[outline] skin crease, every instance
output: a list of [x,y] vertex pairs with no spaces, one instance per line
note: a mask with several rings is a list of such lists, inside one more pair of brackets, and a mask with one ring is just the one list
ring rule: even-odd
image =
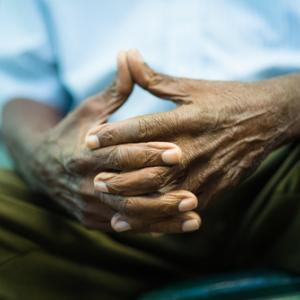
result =
[[[111,86],[101,93],[86,100],[72,112],[63,118],[55,109],[34,101],[23,99],[16,99],[11,101],[5,106],[3,116],[3,132],[6,143],[15,162],[17,171],[23,176],[31,188],[46,194],[60,205],[86,227],[106,231],[122,231],[130,229],[141,232],[164,232],[171,233],[196,230],[200,225],[200,218],[198,214],[190,211],[197,206],[197,198],[190,191],[178,190],[162,194],[155,193],[130,197],[106,194],[94,190],[93,179],[100,172],[108,169],[115,170],[129,170],[139,167],[143,167],[145,161],[154,166],[161,166],[177,163],[181,157],[181,151],[176,145],[164,142],[154,143],[145,143],[137,145],[125,145],[108,147],[99,151],[91,151],[86,148],[85,143],[86,134],[91,127],[96,127],[105,123],[110,114],[124,103],[132,91],[133,83],[129,70],[125,53],[121,52],[118,58],[118,72],[117,77]],[[120,215],[130,220],[130,226],[119,219]],[[166,160],[164,154],[171,150],[171,156]],[[124,156],[128,160],[123,163]]]
[[[157,73],[145,64],[139,52],[131,49],[127,54],[127,59],[132,78],[139,85],[147,91],[163,99],[167,99],[177,103],[178,107],[171,111],[138,117],[110,124],[101,125],[91,129],[88,133],[88,137],[92,136],[96,143],[92,144],[87,143],[88,147],[100,152],[113,145],[124,145],[132,143],[138,148],[138,143],[153,142],[163,141],[176,144],[182,151],[182,157],[179,164],[172,166],[152,166],[146,158],[141,169],[141,158],[137,158],[138,164],[135,170],[116,172],[111,170],[99,173],[95,178],[95,189],[118,195],[137,195],[157,192],[163,194],[177,189],[189,190],[197,196],[199,203],[198,210],[202,209],[219,195],[238,184],[258,167],[261,161],[272,151],[282,145],[297,139],[299,135],[300,97],[300,74],[294,74],[251,83],[235,82],[209,81],[178,78]],[[119,165],[126,165],[128,157],[122,155],[123,161],[119,161]],[[117,214],[120,220],[129,221],[127,217]],[[151,151],[147,154],[142,155],[151,158]]]

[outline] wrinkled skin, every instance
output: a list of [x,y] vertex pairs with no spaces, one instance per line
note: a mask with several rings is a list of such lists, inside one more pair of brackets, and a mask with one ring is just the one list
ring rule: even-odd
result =
[[[200,219],[198,214],[189,211],[197,206],[197,199],[191,192],[182,190],[166,193],[162,195],[156,194],[134,197],[127,197],[115,195],[104,194],[94,189],[93,180],[98,173],[106,169],[123,168],[131,168],[130,163],[118,164],[122,159],[122,147],[109,147],[102,151],[91,151],[86,148],[85,143],[86,132],[92,127],[105,123],[109,115],[125,102],[132,90],[133,84],[129,71],[125,53],[121,53],[118,60],[118,76],[112,85],[105,91],[84,101],[80,106],[44,135],[38,142],[35,150],[33,171],[29,172],[26,164],[23,174],[27,174],[28,180],[37,190],[43,191],[87,227],[107,231],[113,230],[122,231],[130,229],[146,232],[175,232],[190,231],[200,228]],[[150,151],[153,159],[157,164],[161,164],[164,151],[171,150],[179,151],[177,146],[169,143],[149,143],[134,147],[126,147],[127,157],[143,157],[144,153]],[[128,223],[118,222],[119,213],[131,220],[129,228]],[[167,164],[174,163],[174,155],[172,155]],[[188,200],[188,205],[180,205],[183,200]]]
[[[87,146],[95,151],[101,152],[113,145],[132,145],[143,148],[145,143],[162,141],[176,144],[183,151],[178,163],[172,166],[168,165],[160,165],[153,159],[151,151],[147,150],[133,161],[129,162],[130,157],[124,154],[118,162],[120,170],[116,171],[114,167],[107,166],[109,170],[105,172],[100,172],[95,178],[95,189],[111,194],[122,195],[136,195],[159,192],[163,194],[176,190],[189,190],[198,197],[199,204],[198,209],[204,208],[207,204],[225,191],[239,184],[245,177],[253,172],[264,158],[273,150],[287,141],[287,134],[294,125],[292,106],[286,102],[286,94],[281,91],[276,79],[250,83],[233,82],[206,81],[172,77],[157,73],[144,63],[142,58],[136,50],[130,50],[127,54],[127,60],[132,77],[135,82],[147,91],[158,97],[176,102],[178,106],[172,111],[142,116],[110,124],[106,124],[94,127],[88,132]],[[120,215],[120,219],[128,221],[127,217]],[[131,170],[122,169],[129,164]]]

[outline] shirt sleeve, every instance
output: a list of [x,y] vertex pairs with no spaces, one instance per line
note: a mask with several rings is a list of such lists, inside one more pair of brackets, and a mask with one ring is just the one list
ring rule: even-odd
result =
[[67,95],[59,79],[57,68],[57,64],[46,25],[41,8],[38,0],[0,0],[0,112],[8,101],[14,98],[27,98],[50,105],[64,111],[68,105]]

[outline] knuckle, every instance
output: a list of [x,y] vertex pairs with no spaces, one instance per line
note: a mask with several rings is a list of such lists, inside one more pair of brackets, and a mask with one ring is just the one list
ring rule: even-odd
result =
[[127,198],[125,198],[122,202],[122,209],[121,207],[122,212],[123,212],[128,215],[131,215],[139,211],[139,204],[137,200],[131,197]]
[[149,76],[145,82],[145,84],[146,88],[151,89],[155,88],[158,85],[162,82],[162,76],[160,74],[153,71],[152,72],[151,76]]
[[97,134],[98,137],[100,141],[100,144],[104,142],[107,143],[112,143],[117,133],[116,129],[112,127],[112,125],[108,123],[102,125],[101,126]]
[[146,120],[142,118],[138,120],[138,126],[139,134],[140,138],[145,139],[146,139],[149,134],[149,122]]
[[122,151],[119,146],[116,146],[115,148],[114,146],[108,154],[106,158],[107,165],[108,163],[112,169],[119,170],[123,169],[123,166],[122,161],[123,163],[122,154],[123,154]]
[[85,213],[81,211],[77,218],[78,218],[79,222],[86,228],[91,229],[92,227],[92,226],[89,216]]
[[83,117],[88,116],[95,111],[96,102],[97,98],[96,96],[93,96],[87,99],[80,105],[76,111],[79,114]]
[[144,149],[140,149],[138,157],[137,157],[140,165],[146,165],[148,166],[155,165],[159,162],[161,161],[161,150],[158,150],[154,148],[146,146]]
[[160,138],[164,137],[169,139],[170,135],[169,134],[173,135],[178,132],[180,127],[180,123],[177,119],[178,114],[173,111],[171,112],[167,112],[155,114],[147,117],[138,119],[138,133],[140,138],[146,141],[149,141],[153,139],[158,137]]
[[108,89],[107,91],[108,97],[108,98],[113,99],[119,96],[119,92],[118,90],[117,83],[115,80]]
[[67,172],[72,172],[77,171],[82,163],[79,157],[75,156],[69,156],[64,159],[64,167]]
[[66,171],[71,174],[74,173],[80,173],[80,171],[86,170],[86,167],[89,163],[90,159],[89,157],[85,155],[83,151],[79,150],[80,151],[74,151],[74,153],[70,153],[66,155],[64,155],[63,160],[63,164],[65,171]]
[[161,204],[166,205],[175,205],[180,201],[182,197],[180,197],[181,195],[176,192],[170,192],[165,194],[164,194],[159,197]]
[[167,195],[165,196],[160,198],[159,204],[157,204],[156,209],[157,210],[159,210],[159,215],[162,216],[168,216],[178,212],[178,199]]
[[139,145],[138,147],[118,146],[114,147],[106,157],[107,164],[112,168],[116,170],[122,170],[133,169],[137,168],[141,166],[147,166],[156,165],[157,161],[160,161],[161,151],[149,147],[143,147],[143,145]]
[[101,192],[99,192],[95,191],[95,195],[102,204],[106,205],[110,205],[110,198],[108,194]]
[[119,197],[118,204],[117,203],[118,209],[118,210],[125,213],[130,212],[130,208],[134,205],[132,205],[132,200],[130,198],[124,197]]
[[161,187],[165,185],[167,181],[167,171],[165,169],[161,168],[155,168],[154,170],[150,171],[148,177],[149,175],[149,180],[151,180],[154,184],[156,186]]
[[[181,124],[181,120],[182,118],[180,114],[175,110],[171,111],[161,113],[154,115],[153,116],[151,120],[151,127],[152,131],[156,132],[160,135],[164,135],[165,137],[170,138],[170,135],[174,136],[178,134],[181,131],[184,124]],[[155,131],[153,130],[158,129],[160,130]]]
[[100,202],[110,207],[115,210],[119,211],[123,211],[126,204],[126,199],[123,197],[119,195],[113,195],[105,193],[101,193]]

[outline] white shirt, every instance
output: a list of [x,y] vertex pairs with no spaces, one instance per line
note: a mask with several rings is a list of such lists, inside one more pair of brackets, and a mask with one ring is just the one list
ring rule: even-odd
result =
[[[113,78],[116,68],[116,56],[119,51],[134,48],[139,49],[147,62],[158,71],[178,76],[207,79],[230,80],[254,80],[299,70],[300,66],[300,1],[290,0],[206,0],[31,0],[0,0],[0,101],[2,105],[11,98],[24,97],[43,102],[66,111],[87,97],[105,88]],[[129,100],[118,112],[113,115],[111,120],[118,120],[141,114],[167,110],[174,104],[156,99],[137,87]]]

